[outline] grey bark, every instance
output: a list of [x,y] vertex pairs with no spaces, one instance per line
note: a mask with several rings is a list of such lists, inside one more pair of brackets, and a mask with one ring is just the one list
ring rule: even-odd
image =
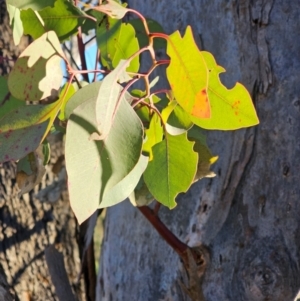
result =
[[[226,301],[293,300],[300,286],[299,266],[300,262],[300,202],[299,170],[300,166],[300,99],[299,71],[300,65],[299,15],[300,1],[246,0],[206,0],[144,1],[130,0],[129,5],[162,24],[168,34],[178,29],[183,33],[187,25],[192,25],[195,38],[201,48],[213,53],[218,63],[228,71],[221,79],[231,88],[237,80],[243,83],[251,93],[260,119],[260,126],[233,132],[216,131],[207,133],[209,146],[220,158],[212,169],[218,174],[216,178],[203,180],[193,186],[188,193],[179,197],[177,209],[171,211],[164,209],[159,212],[161,218],[176,235],[191,246],[205,245],[209,250],[210,258],[201,286],[206,301]],[[97,300],[189,300],[180,283],[186,281],[186,274],[178,257],[161,238],[139,212],[126,201],[108,210],[107,215],[104,244],[100,262],[101,270],[98,277]]]
[[[57,300],[54,287],[51,281],[45,258],[44,252],[47,246],[54,244],[59,251],[63,253],[68,277],[74,291],[84,301],[84,291],[82,281],[76,283],[80,269],[80,260],[77,242],[78,228],[75,218],[70,207],[65,183],[66,177],[62,157],[62,140],[53,138],[53,147],[51,151],[51,160],[41,184],[31,192],[18,197],[18,190],[15,179],[16,173],[16,167],[14,163],[8,162],[0,165],[0,300],[13,300],[3,294],[6,294],[11,290],[16,300],[26,301],[51,300]],[[12,59],[16,59],[20,53],[28,44],[28,38],[23,38],[18,48],[14,46],[4,1],[0,0],[0,55]],[[0,65],[0,75],[8,73],[13,65],[13,60],[8,61],[4,60]]]

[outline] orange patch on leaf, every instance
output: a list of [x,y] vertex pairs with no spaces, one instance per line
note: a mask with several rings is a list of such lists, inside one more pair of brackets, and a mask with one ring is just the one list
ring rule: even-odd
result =
[[205,89],[203,89],[196,94],[195,101],[191,114],[196,117],[201,118],[209,118],[211,117],[210,102],[209,104],[207,93]]

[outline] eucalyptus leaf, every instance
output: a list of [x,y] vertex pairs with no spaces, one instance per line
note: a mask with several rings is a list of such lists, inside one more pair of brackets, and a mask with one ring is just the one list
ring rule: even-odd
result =
[[95,113],[96,102],[98,93],[95,91],[94,97],[91,97],[86,101],[78,106],[71,115],[67,125],[66,144],[66,164],[68,176],[68,183],[71,205],[78,220],[81,223],[91,215],[98,208],[104,206],[110,206],[122,201],[129,195],[139,180],[147,162],[146,159],[141,158],[141,151],[143,139],[143,128],[139,118],[129,104],[124,98],[120,101],[120,106],[116,114],[111,128],[104,140],[90,140],[91,134],[97,131],[97,125]]
[[193,150],[193,142],[187,140],[187,134],[185,133],[181,135],[173,136],[167,133],[164,140],[157,144],[153,148],[153,160],[150,161],[144,173],[144,180],[150,192],[156,200],[171,209],[175,207],[176,205],[175,199],[178,194],[182,192],[186,192],[192,183],[196,174],[198,159],[198,155]]
[[63,76],[61,66],[61,60],[64,55],[61,49],[60,43],[54,31],[49,31],[33,42],[24,50],[15,63],[13,68],[8,77],[8,85],[10,93],[17,99],[29,101],[35,101],[43,99],[50,96],[60,88]]

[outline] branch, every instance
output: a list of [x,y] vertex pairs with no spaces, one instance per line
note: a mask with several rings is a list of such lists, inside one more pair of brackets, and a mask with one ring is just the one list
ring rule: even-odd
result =
[[47,264],[53,285],[54,285],[57,296],[60,301],[75,301],[77,300],[72,291],[67,274],[65,269],[64,262],[62,254],[55,249],[54,245],[50,245],[45,251],[45,255]]

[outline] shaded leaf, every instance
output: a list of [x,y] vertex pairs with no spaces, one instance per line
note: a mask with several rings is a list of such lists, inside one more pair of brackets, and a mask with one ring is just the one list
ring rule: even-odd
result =
[[193,125],[193,123],[192,123],[189,115],[177,104],[174,108],[174,109],[171,113],[167,121],[166,128],[168,132],[169,133],[173,135],[179,135],[189,130]]
[[[94,97],[80,105],[75,109],[69,119],[67,127],[66,146],[66,164],[68,176],[68,182],[71,205],[80,224],[93,213],[98,207],[102,207],[102,200],[104,206],[109,206],[122,201],[124,196],[127,192],[123,190],[127,184],[126,176],[130,176],[130,185],[136,185],[141,175],[145,163],[145,159],[140,159],[143,138],[143,127],[138,117],[124,98],[121,102],[119,110],[116,113],[113,126],[104,140],[96,141],[89,139],[91,134],[97,130],[95,111],[97,92]],[[128,192],[127,197],[133,189]]]
[[[127,21],[130,24],[134,27],[139,44],[140,48],[142,48],[148,45],[149,45],[149,38],[147,34],[146,33],[142,20],[138,18],[136,19],[131,19]],[[164,31],[161,25],[156,21],[146,17],[146,21],[148,25],[149,31],[152,33],[164,33]],[[161,48],[165,49],[167,44],[166,45],[166,40],[161,38],[155,38],[154,41],[154,48],[157,49],[161,49]]]
[[212,171],[210,170],[210,166],[217,161],[218,157],[213,155],[208,147],[206,142],[206,138],[203,133],[202,129],[195,125],[188,131],[188,136],[189,140],[195,142],[194,147],[194,151],[198,153],[198,157],[197,172],[195,176],[194,181],[195,182],[205,177],[214,177],[217,175]]
[[154,201],[154,198],[150,192],[143,179],[142,177],[137,185],[137,186],[131,194],[130,193],[129,199],[133,206],[146,206],[150,204]]
[[199,126],[206,129],[232,130],[255,125],[259,123],[257,115],[250,96],[246,88],[238,82],[232,89],[227,89],[220,81],[219,74],[226,70],[222,67],[217,65],[213,56],[208,52],[202,52],[203,58],[204,58],[208,68],[210,70],[209,74],[208,95],[211,108],[211,119],[201,119],[192,117],[192,121]]
[[[111,18],[104,18],[97,30],[97,41],[101,54],[101,61],[104,66],[111,70],[117,67],[117,66],[122,59],[127,59],[139,50],[139,46],[138,41],[135,36],[135,31],[133,27],[129,24],[124,24],[119,20],[115,20]],[[126,70],[132,72],[137,72],[139,69],[139,57],[137,56],[132,60]]]
[[98,21],[96,22],[88,18],[86,18],[86,19],[81,28],[82,28],[82,32],[88,35],[90,30],[97,30],[98,27],[101,26],[101,25],[104,20],[104,18],[107,18],[107,15],[106,15],[101,12],[97,11],[93,9],[88,9],[90,10],[85,11],[85,14],[90,16],[96,19]]
[[175,97],[177,101],[188,114],[200,118],[210,118],[210,107],[207,95],[208,75],[206,64],[194,40],[190,26],[188,26],[186,30],[185,35],[181,38],[179,31],[174,32],[169,38],[167,42],[167,53],[170,57],[170,64],[167,68],[167,77]]
[[193,150],[193,145],[194,143],[187,140],[187,134],[185,133],[181,135],[175,136],[166,133],[165,139],[161,142],[153,147],[153,160],[149,162],[148,166],[144,173],[144,180],[150,192],[156,200],[171,209],[175,207],[176,205],[175,199],[178,194],[182,192],[186,192],[192,183],[195,176],[198,159],[198,155]]
[[[48,7],[38,12],[39,16],[36,13],[33,9],[30,9],[21,11],[21,18],[23,23],[24,29],[24,34],[31,35],[35,40],[45,33],[52,30],[56,33],[60,41],[64,41],[65,40],[77,32],[79,26],[81,26],[85,20],[85,17],[82,11],[80,10],[69,1],[65,0],[56,0],[54,7]],[[41,21],[39,17],[42,17],[42,23]]]
[[0,119],[5,115],[21,106],[25,106],[26,105],[25,102],[17,99],[12,96],[8,89],[7,82],[7,78],[5,77],[0,77]]
[[56,0],[42,0],[44,1],[38,0],[21,0],[23,1],[17,0],[6,0],[6,3],[16,7],[20,9],[26,9],[30,8],[33,10],[41,10],[48,6],[54,6],[54,2],[55,4]]
[[218,157],[219,156],[213,156],[211,152],[207,146],[203,144],[200,140],[195,139],[191,140],[195,142],[194,147],[194,151],[198,153],[198,158],[197,171],[194,180],[194,182],[199,180],[205,177],[212,178],[210,177],[214,177],[217,175],[212,171],[210,170],[210,166],[217,161]]
[[55,32],[51,31],[46,33],[27,47],[19,57],[8,77],[8,86],[11,93],[16,99],[35,101],[51,96],[53,92],[59,89],[63,76],[60,63],[63,55],[58,38],[55,33]]
[[45,159],[43,151],[43,145],[40,145],[36,150],[30,153],[24,158],[19,161],[17,165],[17,170],[16,181],[20,190],[19,196],[24,194],[28,192],[34,188],[34,187],[40,183],[46,171],[43,163]]
[[35,150],[44,138],[46,133],[48,132],[53,121],[59,110],[59,103],[57,102],[49,105],[41,105],[23,106],[8,113],[0,118],[0,162],[10,161],[14,161],[23,157],[29,153]]

